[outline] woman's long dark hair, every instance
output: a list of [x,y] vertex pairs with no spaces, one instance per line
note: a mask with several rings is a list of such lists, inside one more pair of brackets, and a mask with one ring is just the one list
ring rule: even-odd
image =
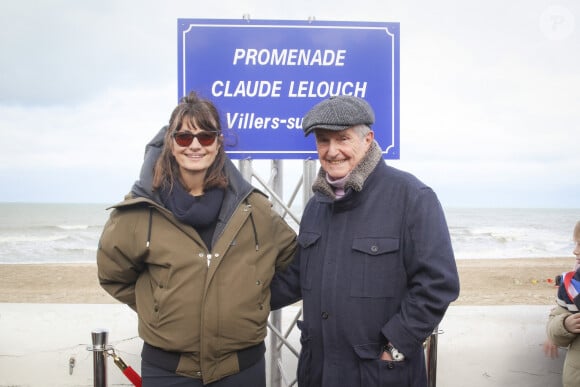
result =
[[162,152],[156,163],[154,170],[153,189],[156,190],[162,188],[171,190],[180,175],[179,167],[172,153],[172,149],[174,145],[172,136],[175,131],[180,129],[185,120],[189,120],[190,126],[204,130],[217,132],[218,136],[217,139],[220,143],[215,160],[206,172],[203,189],[206,190],[210,188],[225,188],[228,184],[228,180],[224,170],[225,161],[227,157],[223,145],[221,123],[218,111],[214,104],[210,101],[202,98],[192,91],[188,95],[183,97],[171,115],[168,128],[165,134]]

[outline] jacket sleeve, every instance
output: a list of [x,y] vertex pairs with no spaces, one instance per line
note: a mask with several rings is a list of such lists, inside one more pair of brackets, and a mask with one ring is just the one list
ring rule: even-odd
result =
[[546,328],[546,332],[549,339],[555,344],[560,347],[568,347],[572,342],[578,335],[574,333],[567,331],[564,325],[564,319],[568,316],[572,314],[571,312],[561,306],[557,306],[551,310]]
[[395,347],[405,355],[409,355],[422,348],[422,344],[438,325],[442,319],[450,303],[459,296],[459,279],[448,228],[442,208],[434,192],[427,186],[418,191],[415,197],[410,198],[406,206],[405,236],[402,243],[407,279],[407,291],[402,300],[399,311],[382,327],[382,335],[392,342]]
[[130,238],[128,230],[134,230],[135,226],[135,219],[128,219],[123,216],[123,212],[118,210],[113,210],[108,221],[105,225],[100,239],[97,254],[97,265],[99,282],[103,289],[120,302],[126,304],[136,310],[135,289],[135,284],[140,273],[143,269],[143,263],[139,260],[139,256],[143,256],[144,252],[135,253],[135,249],[131,246],[134,238]]
[[283,270],[289,266],[293,259],[297,246],[296,233],[277,213],[274,218],[274,233],[276,240],[276,245],[278,246],[279,250],[278,256],[276,262],[276,271]]
[[301,300],[301,296],[299,284],[299,263],[295,259],[297,247],[296,232],[277,214],[274,221],[276,233],[277,245],[281,247],[276,265],[276,271],[270,286],[271,294],[271,309],[275,310]]
[[272,280],[270,288],[271,290],[271,303],[270,301],[271,310],[276,310],[288,305],[290,305],[302,299],[300,284],[300,255],[296,253],[294,259],[286,269],[277,271],[276,272]]

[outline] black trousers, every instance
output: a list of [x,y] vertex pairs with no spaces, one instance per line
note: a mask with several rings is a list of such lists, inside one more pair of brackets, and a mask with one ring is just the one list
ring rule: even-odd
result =
[[215,382],[205,385],[203,384],[201,379],[196,379],[178,375],[172,372],[157,367],[146,361],[141,361],[142,387],[236,387],[266,387],[265,366],[265,358],[262,356],[261,360],[236,374],[228,376]]

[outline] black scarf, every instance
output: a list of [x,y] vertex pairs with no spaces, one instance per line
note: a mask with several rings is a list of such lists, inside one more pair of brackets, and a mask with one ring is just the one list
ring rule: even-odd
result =
[[205,191],[203,195],[199,196],[192,196],[183,188],[182,184],[178,183],[173,186],[173,190],[165,189],[161,189],[161,198],[163,203],[174,215],[179,220],[195,228],[203,239],[209,249],[211,249],[211,242],[224,196],[224,190],[220,188],[212,188]]

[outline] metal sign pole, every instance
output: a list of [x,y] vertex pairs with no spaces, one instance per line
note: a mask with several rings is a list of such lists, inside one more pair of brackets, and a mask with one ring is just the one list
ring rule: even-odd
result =
[[[281,359],[281,350],[278,337],[273,333],[270,337],[270,385],[273,387],[281,387],[281,371],[278,366],[282,364]],[[283,178],[282,174],[283,168],[282,160],[272,160],[271,165],[271,188],[279,197],[283,197]],[[281,310],[277,310],[270,313],[270,321],[274,328],[280,331],[282,318],[281,314]],[[278,213],[282,213],[283,207],[276,201],[273,202],[273,207]]]
[[302,208],[304,209],[305,205],[313,194],[311,188],[313,184],[316,177],[316,160],[311,159],[303,160],[303,204]]

